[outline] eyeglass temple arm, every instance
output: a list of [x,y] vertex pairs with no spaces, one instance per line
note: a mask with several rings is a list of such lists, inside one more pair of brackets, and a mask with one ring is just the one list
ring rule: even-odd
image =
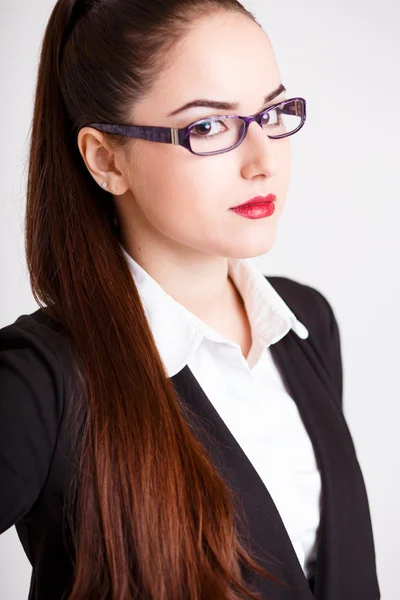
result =
[[117,134],[150,141],[166,143],[171,143],[177,145],[186,145],[185,140],[185,132],[186,128],[181,129],[153,126],[116,125],[100,123],[89,123],[87,126],[93,127],[102,131],[112,134]]

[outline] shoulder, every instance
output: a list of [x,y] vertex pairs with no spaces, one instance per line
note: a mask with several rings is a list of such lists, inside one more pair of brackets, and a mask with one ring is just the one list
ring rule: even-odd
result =
[[30,381],[31,386],[40,387],[41,375],[50,377],[56,389],[58,398],[63,395],[63,377],[68,371],[70,363],[70,350],[69,339],[63,327],[47,315],[45,308],[40,308],[33,313],[20,315],[14,322],[0,328],[0,365],[3,379],[10,368],[16,373]]
[[324,338],[327,331],[331,331],[337,324],[336,318],[331,304],[323,293],[316,288],[300,282],[296,280],[280,276],[269,276],[263,275],[274,288],[300,321],[306,326],[310,333],[310,338],[319,339]]
[[59,419],[62,411],[67,388],[71,382],[72,369],[70,340],[63,326],[48,315],[45,308],[40,308],[33,313],[20,315],[14,322],[0,328],[0,381],[1,399],[4,404],[5,390],[9,391],[7,396],[14,392],[13,388],[20,390],[21,386],[34,398],[36,405],[46,403],[48,410],[53,405],[53,416]]
[[278,276],[268,276],[264,275],[295,315],[307,328],[309,332],[309,336],[303,343],[312,348],[314,355],[323,366],[331,379],[337,391],[340,405],[343,406],[343,372],[341,346],[341,336],[337,319],[331,304],[324,294],[316,288],[289,278]]
[[46,315],[43,309],[39,309],[33,313],[20,315],[15,321],[0,328],[0,363],[3,375],[6,367],[13,368],[28,377],[32,376],[31,382],[33,383],[43,369],[54,375],[60,371],[60,357],[56,350],[57,345],[65,346],[64,336],[60,337],[62,331],[57,324]]
[[2,346],[5,345],[18,338],[28,340],[34,345],[48,346],[49,351],[59,337],[63,338],[63,343],[65,343],[63,336],[65,332],[63,327],[55,321],[47,314],[46,309],[42,307],[29,314],[23,314],[17,317],[15,321],[0,328],[0,338]]

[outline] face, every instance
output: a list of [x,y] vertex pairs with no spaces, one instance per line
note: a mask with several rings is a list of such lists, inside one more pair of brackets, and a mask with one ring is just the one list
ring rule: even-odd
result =
[[[181,146],[137,140],[133,149],[134,159],[118,156],[119,167],[125,178],[126,190],[114,196],[124,236],[133,255],[139,257],[142,250],[151,248],[157,255],[165,249],[197,258],[203,255],[219,257],[248,258],[262,255],[270,249],[275,239],[277,223],[284,206],[289,182],[290,162],[290,138],[271,140],[257,123],[253,122],[244,141],[234,150],[214,156],[196,156]],[[135,124],[182,128],[196,121],[210,116],[230,114],[252,115],[267,107],[264,103],[265,96],[278,88],[282,82],[269,39],[259,26],[245,16],[226,13],[203,18],[175,50],[167,68],[155,83],[151,93],[133,108],[131,122]],[[258,195],[267,196],[270,192],[277,196],[275,213],[269,217],[253,220],[238,215],[229,209]],[[198,98],[240,103],[236,111],[196,107],[171,117],[167,115],[188,102]],[[268,104],[278,103],[287,97],[284,91]]]

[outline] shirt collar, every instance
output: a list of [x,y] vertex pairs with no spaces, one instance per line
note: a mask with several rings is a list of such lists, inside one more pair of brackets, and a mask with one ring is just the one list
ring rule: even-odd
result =
[[[128,254],[121,243],[120,246],[136,284],[156,345],[170,377],[179,372],[188,362],[204,338],[216,342],[234,344],[214,330],[172,297]],[[228,261],[228,273],[243,299],[251,326],[253,339],[264,349],[282,339],[292,328],[300,338],[305,339],[310,335],[307,328],[301,323],[264,275],[247,259],[230,259]]]

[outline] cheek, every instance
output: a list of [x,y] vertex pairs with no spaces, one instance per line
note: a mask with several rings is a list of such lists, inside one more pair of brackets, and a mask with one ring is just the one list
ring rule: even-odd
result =
[[[166,152],[157,152],[157,156],[142,157],[140,168],[140,179],[142,183],[140,194],[142,201],[142,207],[151,222],[161,224],[165,227],[169,224],[184,229],[199,226],[213,216],[218,208],[218,198],[221,206],[222,180],[217,162],[206,158],[193,157],[183,149],[167,148]],[[230,206],[226,199],[226,209]],[[221,209],[225,206],[222,201]]]

